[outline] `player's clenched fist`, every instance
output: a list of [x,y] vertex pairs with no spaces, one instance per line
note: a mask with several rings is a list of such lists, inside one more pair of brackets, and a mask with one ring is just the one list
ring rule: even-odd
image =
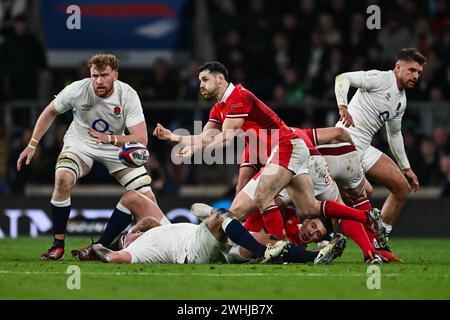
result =
[[172,132],[168,129],[164,128],[160,123],[157,123],[157,125],[153,133],[153,135],[157,137],[161,140],[171,140],[172,134]]

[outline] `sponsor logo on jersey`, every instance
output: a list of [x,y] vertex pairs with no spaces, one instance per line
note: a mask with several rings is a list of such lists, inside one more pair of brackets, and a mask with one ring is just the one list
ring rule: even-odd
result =
[[93,106],[88,104],[84,104],[80,106],[81,110],[88,111],[90,111],[91,110]]
[[114,107],[114,111],[113,109],[114,115],[119,116],[121,115],[121,108],[117,106],[118,107]]
[[379,115],[378,116],[381,121],[384,122],[388,119],[389,119],[390,113],[387,111],[386,111],[379,113]]
[[237,103],[233,104],[230,104],[229,106],[230,108],[243,107],[243,103]]

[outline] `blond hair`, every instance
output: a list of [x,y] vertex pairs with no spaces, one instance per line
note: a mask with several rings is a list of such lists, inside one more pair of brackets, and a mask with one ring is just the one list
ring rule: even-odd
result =
[[87,65],[90,69],[94,65],[97,69],[101,70],[105,69],[109,65],[113,71],[117,71],[118,70],[119,62],[115,55],[109,54],[97,54],[93,56],[87,61]]

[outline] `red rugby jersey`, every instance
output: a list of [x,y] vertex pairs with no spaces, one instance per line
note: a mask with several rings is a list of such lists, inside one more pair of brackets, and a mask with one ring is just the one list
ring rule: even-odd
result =
[[285,141],[297,138],[296,134],[280,119],[274,111],[261,101],[250,91],[246,89],[240,84],[234,86],[231,82],[221,101],[216,103],[211,110],[209,120],[218,123],[222,124],[226,118],[244,118],[242,130],[256,135],[258,139],[269,140],[274,137],[274,130],[278,131],[280,141]]

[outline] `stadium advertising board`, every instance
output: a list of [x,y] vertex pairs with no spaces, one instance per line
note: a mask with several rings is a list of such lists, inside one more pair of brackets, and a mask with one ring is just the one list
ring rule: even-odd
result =
[[[33,198],[11,197],[7,199],[0,199],[0,239],[7,237],[15,238],[21,236],[28,236],[35,237],[41,234],[51,234],[52,226],[48,198]],[[444,199],[435,199],[425,200],[410,200],[405,206],[405,210],[408,210],[408,215],[400,216],[400,222],[395,231],[395,236],[422,237],[450,237],[450,216],[446,213],[450,212],[450,203]],[[67,227],[68,233],[72,235],[97,235],[102,232],[117,202],[118,198],[98,198],[94,201],[90,198],[74,198],[74,204]],[[173,222],[186,222],[199,223],[198,219],[188,210],[193,202],[205,202],[204,198],[176,198],[160,195],[157,202],[169,220]],[[214,207],[229,207],[230,203],[229,199],[211,198],[206,202]],[[374,201],[374,206],[379,206],[383,203]]]
[[[52,223],[50,213],[45,210],[36,208],[18,209],[11,209],[5,208],[0,213],[0,239],[7,237],[16,238],[19,236],[25,236],[36,237],[42,234],[50,234],[52,230]],[[111,207],[110,209],[72,209],[70,217],[67,226],[67,233],[71,235],[100,235],[104,229],[113,210]],[[174,223],[179,222],[187,222],[198,223],[197,218],[188,210],[184,208],[176,208],[166,213],[167,218]]]
[[186,19],[188,7],[186,0],[136,0],[131,3],[123,0],[112,0],[107,2],[98,0],[48,0],[42,2],[43,22],[45,38],[50,65],[57,67],[78,67],[90,55],[99,51],[106,51],[116,54],[121,62],[121,66],[130,67],[149,67],[154,59],[158,56],[164,56],[169,59],[178,59],[186,55],[188,44],[187,38],[190,28],[189,19]]

